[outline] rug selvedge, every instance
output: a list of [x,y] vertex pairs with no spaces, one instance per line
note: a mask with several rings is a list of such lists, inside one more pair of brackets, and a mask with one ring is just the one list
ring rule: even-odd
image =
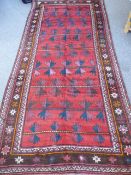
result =
[[[35,122],[30,126],[33,136],[28,139],[27,144],[22,147],[21,144],[27,143],[20,140],[30,133],[29,131],[22,135],[24,121],[25,109],[29,92],[30,81],[33,72],[35,76],[39,76],[40,72],[39,67],[41,62],[36,62],[37,46],[40,39],[40,32],[44,10],[49,8],[48,4],[53,4],[52,1],[44,1],[34,2],[30,15],[27,22],[28,26],[24,33],[26,39],[24,44],[18,53],[20,58],[17,57],[16,63],[10,78],[1,110],[1,123],[3,123],[1,129],[1,135],[3,139],[2,144],[0,161],[1,167],[0,173],[35,172],[40,172],[44,173],[49,172],[73,171],[92,172],[110,172],[115,173],[120,172],[127,173],[131,172],[130,166],[131,162],[131,155],[130,118],[130,111],[128,102],[122,82],[118,67],[112,46],[111,47],[112,42],[110,36],[107,18],[105,12],[103,1],[93,0],[95,1],[72,1],[69,6],[71,10],[73,8],[71,4],[78,4],[79,2],[81,9],[86,2],[88,9],[90,5],[89,17],[91,15],[94,47],[97,61],[97,70],[93,69],[91,73],[96,75],[98,70],[101,86],[105,110],[97,114],[98,120],[104,121],[106,116],[110,134],[110,141],[106,142],[111,146],[104,146],[106,137],[99,133],[100,129],[98,125],[94,125],[93,128],[96,133],[95,143],[92,140],[92,145],[85,146],[83,132],[80,130],[82,126],[79,125],[75,122],[73,126],[74,132],[72,137],[74,138],[72,145],[58,145],[62,137],[61,133],[65,133],[64,138],[68,133],[72,133],[71,130],[59,131],[59,125],[58,123],[60,119],[56,122],[54,121],[51,125],[52,130],[50,130],[51,136],[51,140],[47,142],[55,146],[45,146],[47,147],[36,146],[36,144],[40,142],[39,132],[37,130],[38,126]],[[69,111],[71,104],[68,100],[59,105],[63,105],[63,111],[59,113],[59,117],[66,121],[72,120]],[[90,105],[86,100],[82,104],[82,110],[84,104],[84,111],[80,114],[82,121],[87,122],[91,103]],[[38,116],[43,119],[48,118],[49,115],[46,109],[51,105],[49,100],[45,100],[43,109]],[[77,98],[81,87],[86,85],[76,85],[75,81],[71,81],[70,86],[76,88],[71,91],[73,98]],[[45,73],[48,77],[55,74],[53,68],[55,64],[53,61],[47,62],[46,63],[49,68]],[[76,63],[77,65],[76,74],[80,74],[85,73],[85,67],[83,67],[83,59]],[[66,60],[65,66],[63,70],[60,70],[61,74],[70,74],[70,60]],[[64,1],[59,2],[55,1],[54,2],[60,10],[60,5],[64,4]],[[58,85],[61,89],[63,85],[55,81],[53,85]],[[44,93],[40,87],[38,94]],[[58,87],[54,93],[60,94]],[[48,27],[51,27],[50,21],[47,22]],[[38,163],[37,168],[31,166]],[[91,86],[91,82],[88,80],[88,86]],[[79,40],[77,33],[75,40]],[[59,50],[60,57],[62,55],[61,50]],[[64,40],[67,40],[67,35],[65,35]],[[61,21],[58,22],[60,26],[62,25]],[[75,52],[71,53],[75,56],[76,56]],[[77,16],[81,15],[79,11]],[[48,87],[52,85],[43,85]],[[45,56],[48,58],[49,53]],[[51,13],[55,16],[55,12]],[[73,25],[73,21],[69,22]],[[34,70],[34,66],[36,66],[35,72]],[[13,168],[16,163],[18,165]],[[9,169],[8,165],[12,166]],[[31,118],[26,121],[29,122]],[[94,90],[93,93],[97,93]],[[84,146],[80,145],[83,143]],[[87,52],[84,53],[88,55]],[[95,95],[91,97],[94,98]],[[34,105],[33,103],[29,105]]]

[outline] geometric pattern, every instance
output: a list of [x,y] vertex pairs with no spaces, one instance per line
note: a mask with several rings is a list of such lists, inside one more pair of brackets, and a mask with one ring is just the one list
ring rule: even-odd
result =
[[[28,96],[27,110],[25,118],[25,121],[22,138],[22,147],[39,146],[43,146],[43,141],[45,146],[50,146],[53,144],[67,145],[68,144],[73,145],[75,144],[87,146],[97,146],[99,145],[108,146],[112,145],[110,139],[110,135],[107,124],[102,100],[102,96],[98,74],[97,65],[95,57],[92,34],[92,26],[89,12],[90,12],[89,6],[68,6],[68,11],[66,6],[53,6],[49,7],[47,6],[43,15],[43,17],[40,34],[38,40],[38,47],[31,79],[31,84]],[[89,144],[88,141],[92,134],[92,139]]]
[[1,138],[0,145],[0,174],[33,173],[37,174],[58,173],[72,173],[99,174],[120,173],[129,174],[131,171],[130,163],[131,165],[131,114],[129,102],[119,68],[114,50],[105,7],[103,0],[68,0],[57,1],[51,0],[34,0],[32,4],[32,8],[28,18],[16,60],[6,88],[1,109],[0,126],[0,134]]

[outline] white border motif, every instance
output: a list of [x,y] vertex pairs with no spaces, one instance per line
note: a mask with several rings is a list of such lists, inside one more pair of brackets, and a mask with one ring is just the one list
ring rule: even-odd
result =
[[[49,167],[45,165],[41,166],[37,165],[37,167],[29,166],[24,167],[16,166],[7,166],[1,167],[0,172],[0,174],[11,174],[22,173],[31,174],[31,173],[35,174],[39,174],[43,175],[48,173],[53,174],[55,173],[58,174],[58,172],[64,174],[73,174],[70,172],[75,172],[75,174],[99,174],[107,174],[111,173],[116,174],[120,173],[127,174],[131,173],[131,167],[127,166],[128,167],[122,166],[114,166],[110,165],[110,167],[105,165],[85,165],[79,165],[75,164],[73,165],[59,165],[49,166]],[[100,0],[102,6],[103,14],[106,26],[106,31],[107,37],[110,47],[110,51],[112,58],[116,75],[117,81],[118,81],[118,85],[120,88],[120,93],[123,98],[123,104],[130,120],[131,114],[130,110],[128,97],[127,97],[125,88],[124,87],[122,79],[117,61],[112,44],[111,34],[109,28],[109,24],[108,24],[106,11],[104,5],[104,0]],[[15,77],[13,73],[12,73],[9,79],[8,85],[4,95],[4,97],[1,109],[1,114],[0,123],[1,121],[0,130],[0,134],[1,136],[1,132],[4,125],[4,121],[6,117],[8,109],[8,107],[13,90],[14,77]],[[16,63],[14,64],[18,66],[14,66],[13,71],[14,73],[17,72],[20,65],[20,56],[24,47],[25,38],[27,37],[27,33],[29,25],[31,21],[31,17],[36,4],[35,0],[33,0],[33,6],[27,21],[26,26],[24,33],[23,38],[20,45],[20,50],[17,56]]]
[[65,166],[59,165],[61,166],[53,166],[47,167],[49,166],[45,167],[47,166],[43,167],[42,166],[32,167],[16,167],[18,168],[9,167],[8,169],[6,168],[2,168],[2,170],[0,170],[0,173],[4,174],[7,173],[25,173],[25,172],[30,174],[30,172],[35,173],[42,173],[42,175],[46,174],[47,175],[47,173],[57,173],[58,175],[58,172],[66,174],[69,172],[74,172],[78,174],[79,172],[79,175],[81,175],[85,173],[83,173],[81,172],[86,172],[85,174],[88,174],[86,173],[91,172],[96,174],[97,173],[101,173],[101,175],[107,173],[129,173],[131,172],[131,168],[117,167],[112,167],[94,166],[78,165],[63,165]]

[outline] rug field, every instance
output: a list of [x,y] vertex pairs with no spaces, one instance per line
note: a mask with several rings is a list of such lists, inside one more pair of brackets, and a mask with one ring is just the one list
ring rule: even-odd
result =
[[89,174],[131,174],[131,114],[130,105],[119,68],[113,45],[105,7],[104,0],[62,0],[58,1],[52,0],[33,0],[31,10],[27,20],[15,63],[6,88],[1,108],[0,115],[0,174]]

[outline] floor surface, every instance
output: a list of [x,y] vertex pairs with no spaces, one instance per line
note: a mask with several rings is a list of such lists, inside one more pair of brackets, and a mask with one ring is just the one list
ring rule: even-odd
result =
[[[2,100],[3,96],[6,85],[13,66],[16,56],[24,28],[27,17],[31,7],[31,4],[23,4],[21,0],[2,0],[4,1],[0,1],[0,103]],[[113,38],[115,48],[118,59],[126,87],[130,101],[131,101],[131,33],[127,34],[124,34],[123,29],[126,22],[129,11],[131,11],[131,2],[128,0],[105,0],[107,11],[109,17],[109,21]]]

